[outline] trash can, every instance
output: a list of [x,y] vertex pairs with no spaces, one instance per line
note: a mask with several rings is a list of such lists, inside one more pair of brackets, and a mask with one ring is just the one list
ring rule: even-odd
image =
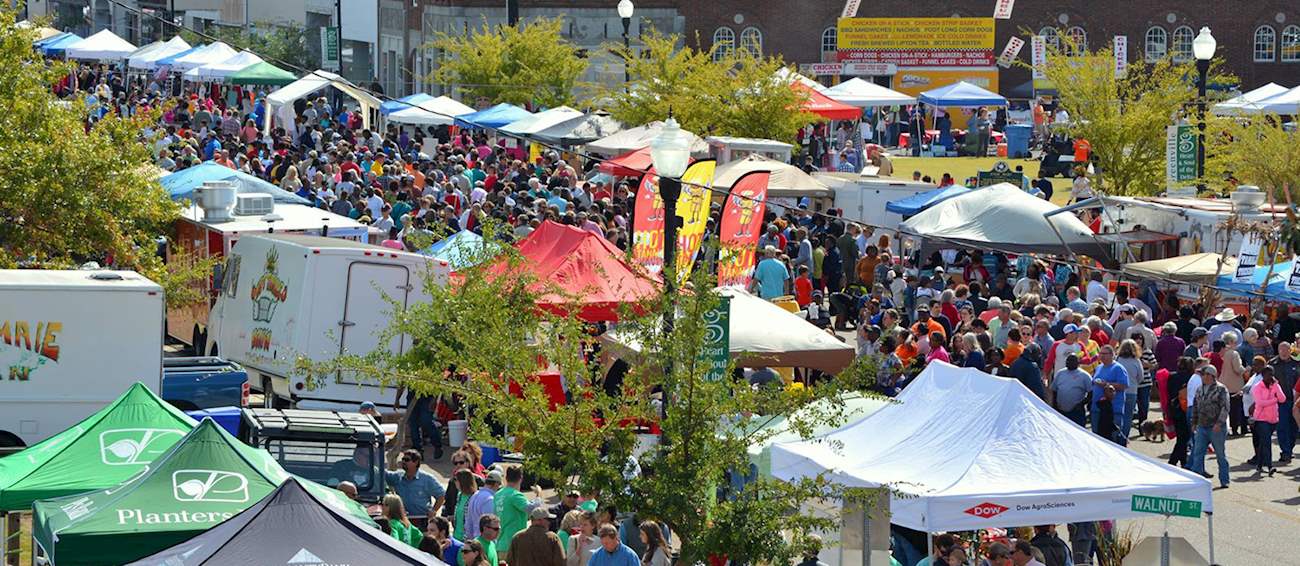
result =
[[1012,124],[1006,126],[1004,130],[1005,138],[1005,142],[1007,145],[1007,157],[1014,158],[1030,157],[1029,144],[1032,134],[1032,126],[1021,124]]

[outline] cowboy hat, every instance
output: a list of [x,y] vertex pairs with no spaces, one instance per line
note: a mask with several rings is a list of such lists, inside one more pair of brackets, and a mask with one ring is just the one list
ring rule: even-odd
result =
[[1225,308],[1213,317],[1214,319],[1221,322],[1228,322],[1236,319],[1238,315],[1230,308]]

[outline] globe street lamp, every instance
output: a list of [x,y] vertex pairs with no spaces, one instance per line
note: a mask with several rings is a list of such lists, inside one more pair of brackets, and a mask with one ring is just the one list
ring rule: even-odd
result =
[[[629,32],[631,20],[634,12],[634,6],[632,0],[620,0],[617,6],[617,10],[622,22],[623,32],[622,37],[625,49],[625,54],[630,57],[630,49]],[[625,59],[625,83],[630,82],[630,71],[629,67],[630,61]]]
[[663,245],[663,275],[666,292],[671,294],[675,283],[675,274],[674,261],[677,244],[676,240],[678,218],[676,208],[681,192],[681,178],[689,164],[691,135],[680,128],[676,120],[669,115],[658,136],[651,142],[650,150],[653,164],[659,179],[658,184],[660,196],[664,206],[665,227]]
[[1192,43],[1192,49],[1198,73],[1198,97],[1197,101],[1198,123],[1197,168],[1197,175],[1199,179],[1204,179],[1205,153],[1205,136],[1206,124],[1205,119],[1208,72],[1211,60],[1214,56],[1217,47],[1217,43],[1209,27],[1202,27]]

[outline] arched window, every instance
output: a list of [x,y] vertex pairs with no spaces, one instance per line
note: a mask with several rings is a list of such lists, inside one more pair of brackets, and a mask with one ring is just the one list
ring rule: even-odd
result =
[[1163,27],[1155,26],[1148,29],[1145,35],[1145,57],[1147,61],[1153,62],[1163,58],[1167,55],[1168,49],[1168,42],[1167,33]]
[[731,55],[735,47],[735,34],[731,28],[723,26],[718,28],[713,35],[712,42],[714,50],[713,55],[714,60],[721,60]]
[[1066,35],[1070,41],[1066,43],[1069,47],[1067,55],[1081,55],[1087,52],[1088,48],[1087,43],[1087,35],[1085,30],[1079,26],[1073,26],[1067,30]]
[[821,36],[821,51],[823,54],[837,51],[837,28],[832,26],[825,29]]
[[1281,55],[1280,60],[1283,62],[1300,62],[1300,26],[1294,25],[1289,25],[1283,29],[1281,36]]
[[1049,27],[1051,26],[1042,28],[1039,32],[1039,35],[1044,37],[1045,43],[1049,50],[1059,50],[1060,46],[1058,31],[1055,27]]
[[754,56],[761,56],[763,40],[762,33],[760,30],[754,27],[747,27],[741,32],[740,36],[739,47],[747,51]]
[[1171,45],[1170,51],[1175,62],[1187,62],[1192,60],[1193,56],[1192,44],[1195,37],[1195,32],[1190,26],[1180,26],[1174,30]]
[[1276,40],[1276,33],[1273,27],[1268,25],[1263,25],[1256,29],[1254,33],[1253,48],[1253,60],[1256,62],[1271,62],[1275,60]]

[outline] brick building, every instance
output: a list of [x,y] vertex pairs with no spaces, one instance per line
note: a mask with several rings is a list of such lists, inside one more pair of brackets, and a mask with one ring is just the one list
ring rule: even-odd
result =
[[[1090,49],[1100,47],[1116,35],[1127,35],[1131,62],[1145,56],[1162,56],[1167,53],[1192,61],[1191,43],[1201,26],[1210,26],[1228,70],[1239,78],[1244,90],[1272,82],[1293,87],[1300,79],[1300,2],[1268,0],[1253,2],[1210,0],[1145,0],[1137,1],[1093,0],[1017,1],[1011,20],[998,20],[995,56],[1013,35],[1067,33],[1084,37]],[[685,19],[687,43],[709,48],[714,42],[761,49],[766,54],[781,54],[789,64],[835,61],[835,26],[844,4],[842,0],[792,2],[717,0],[710,2],[681,1],[677,5]],[[910,0],[880,0],[862,3],[858,17],[980,17],[992,15],[994,0],[944,0],[929,2]],[[1005,92],[1030,80],[1028,70],[1015,68],[1000,70],[999,89]],[[1028,61],[1028,45],[1019,56]]]

